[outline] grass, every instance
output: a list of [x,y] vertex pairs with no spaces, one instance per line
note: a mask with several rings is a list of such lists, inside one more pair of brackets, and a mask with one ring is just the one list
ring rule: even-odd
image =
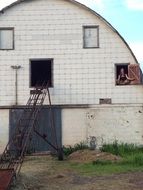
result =
[[143,147],[138,146],[133,144],[128,144],[124,143],[118,144],[118,142],[116,141],[112,144],[104,144],[101,149],[101,151],[106,152],[113,153],[111,154],[117,155],[122,157],[122,160],[118,162],[114,163],[113,163],[110,161],[102,160],[98,160],[94,161],[91,163],[71,163],[70,166],[73,169],[79,172],[84,175],[105,175],[119,173],[130,172],[139,171],[143,171]]
[[103,145],[100,150],[104,152],[108,152],[114,154],[114,155],[118,155],[122,157],[126,157],[127,156],[135,154],[133,155],[135,155],[139,153],[143,153],[143,146],[138,146],[134,144],[120,143],[120,144],[116,141],[114,141],[113,144],[103,144]]
[[143,166],[143,153],[137,152],[139,153],[134,154],[136,153],[134,153],[130,155],[126,155],[123,159],[122,164],[129,164],[135,166]]
[[81,164],[77,163],[79,164],[71,164],[70,167],[75,170],[81,174],[88,176],[96,175],[99,176],[107,175],[111,174],[122,173],[128,172],[143,171],[143,166],[129,164],[117,163],[112,163],[104,164],[100,165],[102,164],[93,165],[92,163]]

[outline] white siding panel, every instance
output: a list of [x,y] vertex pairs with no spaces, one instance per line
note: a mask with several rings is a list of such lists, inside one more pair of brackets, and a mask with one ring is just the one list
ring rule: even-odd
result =
[[[15,50],[9,51],[0,51],[0,68],[1,66],[0,75],[1,86],[0,99],[0,106],[9,105],[13,105],[15,102],[15,76],[14,72],[11,68],[11,65],[21,65],[22,67],[18,72],[18,104],[25,104],[29,95],[30,88],[29,87],[30,80],[29,59],[40,58],[54,58],[53,76],[54,82],[54,87],[51,91],[53,104],[99,104],[99,99],[104,98],[111,98],[114,104],[119,103],[142,103],[143,99],[143,88],[141,85],[131,86],[115,86],[115,64],[124,63],[129,63],[134,64],[136,63],[128,48],[114,31],[100,19],[87,10],[70,2],[62,0],[35,0],[33,1],[25,1],[8,9],[5,13],[0,15],[0,23],[1,27],[14,27]],[[99,26],[99,36],[100,48],[83,49],[83,26],[89,26]]]
[[0,154],[2,153],[8,141],[9,131],[9,110],[0,110],[0,122],[1,120],[0,125]]

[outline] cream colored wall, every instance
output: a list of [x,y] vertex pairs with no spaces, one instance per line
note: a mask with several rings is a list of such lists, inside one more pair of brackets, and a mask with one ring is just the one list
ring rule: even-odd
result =
[[138,105],[133,106],[129,105],[123,106],[117,105],[115,106],[105,106],[89,108],[83,108],[63,109],[62,112],[62,126],[63,144],[66,145],[74,145],[75,143],[86,142],[90,143],[90,138],[91,136],[95,136],[97,140],[97,145],[99,146],[103,143],[109,143],[118,140],[118,142],[132,143],[139,144],[143,144],[143,107]]
[[[0,27],[14,27],[14,33],[15,49],[8,51],[0,51],[0,85],[1,89],[0,94],[0,106],[11,105],[15,104],[15,74],[10,65],[21,65],[22,67],[18,73],[18,104],[25,104],[28,98],[30,89],[29,86],[30,75],[29,66],[29,59],[36,58],[54,58],[54,63],[53,70],[54,86],[51,90],[53,104],[99,104],[99,98],[112,98],[112,103],[142,103],[143,99],[143,86],[115,86],[115,64],[120,63],[129,63],[134,64],[135,60],[126,46],[116,33],[100,19],[89,11],[68,1],[62,0],[33,0],[25,1],[8,9],[2,14],[0,14]],[[90,49],[83,49],[83,32],[82,27],[85,25],[99,25],[99,40],[100,48]]]
[[0,110],[0,153],[2,153],[8,141],[9,129],[9,110],[3,109],[4,110]]
[[62,109],[62,141],[63,145],[74,145],[76,143],[81,142],[86,140],[88,136],[86,122],[86,109],[76,109],[72,108],[74,109]]
[[[142,105],[131,105],[113,105],[105,106],[105,105],[88,108],[63,108],[62,111],[62,141],[63,145],[73,145],[77,143],[84,142],[90,142],[90,137],[95,136],[97,140],[97,145],[100,146],[103,142],[109,143],[118,140],[118,142],[123,142],[139,144],[143,144],[143,109]],[[8,141],[9,131],[9,110],[4,109],[0,111],[0,154],[3,151]]]

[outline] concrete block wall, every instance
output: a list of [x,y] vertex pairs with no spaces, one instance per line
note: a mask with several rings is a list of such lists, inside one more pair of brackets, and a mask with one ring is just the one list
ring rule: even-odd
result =
[[104,106],[89,108],[84,108],[62,109],[62,127],[63,145],[73,145],[77,143],[84,142],[90,142],[92,136],[96,137],[97,146],[99,147],[104,143],[111,143],[116,140],[120,143],[124,142],[125,143],[133,143],[138,145],[143,144],[143,107],[138,105],[130,106],[131,105],[121,106],[118,105],[114,106]]
[[[85,142],[89,144],[92,136],[96,137],[96,142],[98,147],[105,143],[111,143],[115,141],[127,143],[133,143],[139,145],[143,145],[143,107],[137,104],[133,105],[127,104],[129,105],[119,105],[105,106],[105,105],[88,108],[88,107],[81,108],[77,107],[71,108],[62,108],[61,116],[62,126],[62,143],[66,146],[71,145],[75,145],[76,143]],[[9,137],[9,110],[4,109],[0,111],[0,153],[2,153],[8,141]]]
[[[21,65],[22,67],[18,73],[18,104],[21,105],[25,104],[29,96],[30,73],[29,66],[29,60],[37,58],[53,58],[54,60],[53,70],[54,88],[51,88],[52,100],[53,104],[99,104],[99,98],[111,98],[113,104],[122,103],[142,103],[143,97],[143,88],[141,85],[125,86],[115,86],[115,64],[120,63],[136,63],[129,50],[118,35],[104,22],[91,12],[82,7],[65,0],[36,0],[32,1],[25,1],[8,9],[2,14],[0,14],[0,27],[14,27],[14,38],[15,50],[5,51],[0,50],[0,64],[1,68],[0,73],[1,88],[0,97],[0,106],[10,106],[15,104],[15,74],[10,65]],[[85,25],[99,25],[99,48],[91,49],[83,49],[83,31],[82,27]]]

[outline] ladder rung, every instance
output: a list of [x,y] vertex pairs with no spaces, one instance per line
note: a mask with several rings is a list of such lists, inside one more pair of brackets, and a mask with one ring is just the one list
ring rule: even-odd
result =
[[[23,112],[22,112],[21,116],[18,120],[18,124],[15,128],[14,136],[13,137],[6,147],[6,148],[1,157],[0,163],[2,166],[3,167],[7,168],[7,165],[11,167],[13,167],[22,163],[23,157],[19,158],[17,158],[16,154],[13,152],[18,151],[25,151],[24,146],[23,148],[23,143],[25,143],[28,139],[32,137],[31,130],[33,129],[37,119],[37,117],[40,111],[47,93],[49,97],[49,93],[48,91],[47,86],[48,88],[48,85],[43,83],[43,85],[34,89],[35,90],[30,90],[30,96],[25,107]],[[47,89],[46,91],[42,89]],[[2,163],[2,159],[4,160]]]
[[42,94],[42,93],[41,89],[38,89],[34,90],[30,90],[30,94],[32,95],[33,94]]

